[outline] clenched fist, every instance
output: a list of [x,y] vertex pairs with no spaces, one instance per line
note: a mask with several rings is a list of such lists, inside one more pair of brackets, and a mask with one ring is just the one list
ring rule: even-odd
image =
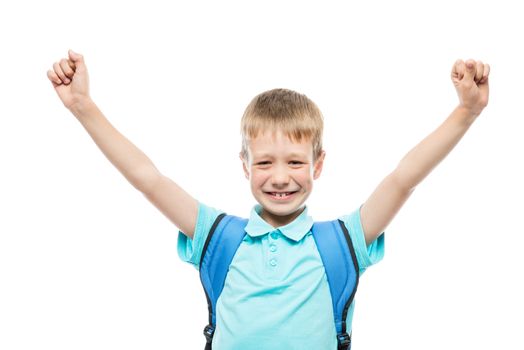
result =
[[490,66],[479,61],[475,61],[470,59],[465,62],[461,60],[457,60],[453,66],[451,74],[451,77],[456,89],[460,101],[460,105],[470,111],[473,116],[478,116],[487,105],[489,97],[489,83],[488,79],[490,71]]
[[66,108],[70,109],[76,105],[90,100],[89,91],[89,81],[87,69],[82,55],[81,55],[70,50],[68,51],[69,59],[64,58],[58,62],[54,62],[53,69],[48,71],[47,75],[59,97]]

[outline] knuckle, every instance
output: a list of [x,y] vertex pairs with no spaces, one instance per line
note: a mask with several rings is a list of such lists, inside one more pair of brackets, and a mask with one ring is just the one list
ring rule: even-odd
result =
[[62,71],[62,69],[59,63],[60,62],[55,62],[53,66],[54,69],[57,74],[60,74]]
[[60,83],[60,80],[56,74],[53,70],[48,70],[47,75],[49,80],[55,83]]
[[467,90],[471,89],[473,85],[473,81],[471,80],[466,80],[464,81],[463,81],[462,85],[465,90]]
[[69,65],[68,61],[64,59],[63,58],[60,62],[60,65],[65,73],[72,73],[72,70],[70,66]]

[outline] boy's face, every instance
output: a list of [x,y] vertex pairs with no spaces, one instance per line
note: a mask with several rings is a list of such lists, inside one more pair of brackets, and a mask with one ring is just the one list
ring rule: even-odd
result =
[[298,143],[293,142],[280,131],[275,134],[267,132],[248,142],[248,160],[241,157],[246,178],[250,181],[251,190],[256,200],[263,208],[261,216],[264,220],[274,227],[286,225],[295,219],[302,211],[304,203],[311,193],[313,188],[313,183],[320,175],[322,168],[325,152],[313,163],[313,147],[310,140],[303,140]]

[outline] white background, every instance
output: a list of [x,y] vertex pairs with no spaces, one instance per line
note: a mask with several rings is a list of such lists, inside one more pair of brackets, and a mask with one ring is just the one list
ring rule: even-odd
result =
[[309,211],[317,221],[331,219],[355,210],[408,151],[442,122],[459,102],[449,74],[455,59],[479,59],[491,65],[489,105],[456,148],[417,189],[387,230],[385,259],[367,271],[360,283],[354,320],[354,349],[522,349],[524,316],[522,270],[523,125],[522,99],[524,22],[516,1],[377,1],[356,2],[262,1],[121,2],[39,1],[2,2],[0,6],[0,163],[0,349],[202,349],[205,341],[201,333],[207,319],[207,307],[197,271],[177,258],[177,228],[136,191],[102,154],[78,121],[63,107],[45,74],[71,48],[84,55],[91,78],[91,96],[111,122],[151,158],[158,168],[203,203],[246,218],[255,203],[237,157],[240,145],[239,122],[244,109],[254,95],[275,87],[291,88],[306,94],[318,104],[325,116],[324,146],[327,154],[323,173],[308,201]]

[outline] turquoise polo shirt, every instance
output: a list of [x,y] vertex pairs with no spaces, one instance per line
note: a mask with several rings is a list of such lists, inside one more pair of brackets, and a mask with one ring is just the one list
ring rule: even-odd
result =
[[[308,214],[307,205],[295,220],[284,226],[274,228],[260,217],[262,207],[258,204],[252,208],[246,230],[246,234],[231,263],[222,293],[217,301],[216,312],[216,329],[213,341],[213,350],[228,350],[247,349],[252,350],[337,349],[337,342],[330,291],[324,268],[311,231],[313,220]],[[223,212],[199,202],[197,220],[193,239],[189,239],[180,230],[177,247],[180,258],[198,269],[203,246],[213,222]],[[348,229],[356,254],[360,275],[370,266],[382,259],[384,254],[384,233],[367,247],[360,219],[360,210],[358,209],[349,215],[339,217]],[[347,314],[347,328],[350,333],[354,306],[354,300]]]

